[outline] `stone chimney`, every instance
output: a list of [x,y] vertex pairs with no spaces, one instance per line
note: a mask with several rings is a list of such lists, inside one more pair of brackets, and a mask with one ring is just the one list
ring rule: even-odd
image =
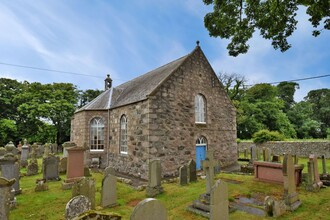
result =
[[112,86],[112,79],[111,79],[109,74],[107,74],[107,78],[105,80],[105,90],[107,90],[111,88]]

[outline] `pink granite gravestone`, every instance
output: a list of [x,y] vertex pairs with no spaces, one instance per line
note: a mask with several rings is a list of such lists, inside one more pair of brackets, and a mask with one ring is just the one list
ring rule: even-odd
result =
[[77,180],[81,179],[84,175],[84,153],[85,149],[80,147],[74,147],[72,148],[68,148],[67,150],[68,154],[67,161],[67,178],[62,185],[62,189],[67,189],[71,188],[73,183]]

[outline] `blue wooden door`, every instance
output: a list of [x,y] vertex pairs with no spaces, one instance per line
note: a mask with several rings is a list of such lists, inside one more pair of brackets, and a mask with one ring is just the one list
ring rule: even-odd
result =
[[196,146],[196,169],[199,170],[201,169],[202,162],[200,161],[205,160],[206,156],[206,145],[201,145],[203,146]]

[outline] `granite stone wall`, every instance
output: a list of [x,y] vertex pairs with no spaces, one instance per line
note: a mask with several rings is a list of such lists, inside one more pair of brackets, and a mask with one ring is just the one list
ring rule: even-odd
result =
[[[147,100],[125,106],[114,109],[111,110],[110,119],[110,138],[109,161],[109,165],[113,167],[116,170],[120,172],[146,179],[148,172],[148,166],[147,162],[148,158],[148,145],[149,147],[148,138],[149,131],[148,128],[148,100]],[[127,122],[128,154],[120,154],[120,119],[124,114],[127,118]]]
[[330,141],[314,142],[286,142],[282,141],[284,142],[269,142],[255,145],[254,143],[250,142],[241,142],[238,144],[238,148],[240,152],[244,152],[244,148],[248,148],[254,145],[260,148],[267,147],[271,149],[273,154],[282,155],[283,153],[290,152],[293,154],[297,155],[300,157],[307,157],[311,154],[316,154],[319,158],[322,154],[326,156],[326,158],[330,158]]
[[[196,139],[203,135],[207,140],[207,147],[214,150],[216,159],[220,161],[220,166],[228,166],[236,162],[237,157],[236,134],[236,111],[215,75],[208,62],[201,52],[196,52],[179,68],[160,86],[156,92],[149,97],[150,102],[149,127],[150,131],[149,144],[151,157],[161,159],[163,174],[166,177],[178,175],[178,168],[192,159],[196,160]],[[195,124],[195,97],[198,93],[205,97],[207,109],[206,124]]]

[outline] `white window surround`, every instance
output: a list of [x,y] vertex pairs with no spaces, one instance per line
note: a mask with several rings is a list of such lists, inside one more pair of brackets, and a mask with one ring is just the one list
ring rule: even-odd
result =
[[123,115],[120,120],[120,142],[119,140],[120,148],[120,154],[128,155],[127,137],[127,117],[124,115]]
[[200,94],[197,94],[195,97],[195,123],[198,124],[206,124],[206,102],[204,96]]
[[100,117],[96,117],[92,119],[90,123],[90,151],[95,152],[100,152],[104,151],[104,121]]

